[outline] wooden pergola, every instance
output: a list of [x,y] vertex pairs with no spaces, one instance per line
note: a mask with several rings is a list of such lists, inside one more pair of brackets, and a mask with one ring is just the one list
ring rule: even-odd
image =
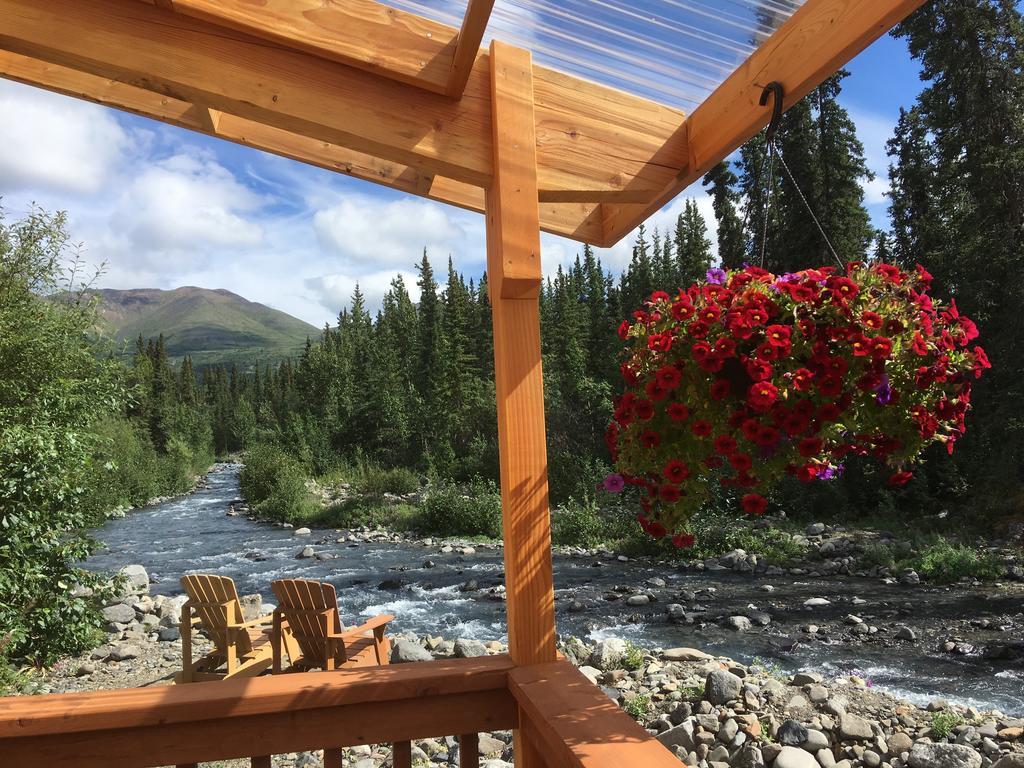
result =
[[[768,82],[782,83],[787,108],[921,4],[923,0],[807,0],[690,114],[532,63],[530,51],[494,41],[480,50],[494,0],[469,0],[459,29],[370,0],[0,0],[0,73],[3,77],[130,112],[485,214],[493,320],[509,644],[508,655],[339,672],[299,674],[136,690],[0,699],[0,764],[8,767],[36,765],[117,766],[185,765],[243,756],[266,767],[274,753],[391,741],[396,768],[410,765],[409,739],[458,734],[463,766],[476,766],[476,732],[514,728],[516,764],[525,768],[678,766],[678,760],[556,653],[538,302],[541,230],[600,246],[613,245],[764,126],[771,113],[758,102]],[[326,761],[333,768],[341,761],[332,750]]]

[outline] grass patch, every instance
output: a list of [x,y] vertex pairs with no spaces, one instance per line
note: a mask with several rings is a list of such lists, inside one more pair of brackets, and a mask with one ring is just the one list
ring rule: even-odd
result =
[[416,508],[408,504],[384,504],[374,498],[357,497],[334,503],[324,508],[307,521],[320,527],[349,528],[367,527],[374,528],[379,527],[398,532],[409,531],[415,529]]
[[896,544],[879,542],[868,545],[861,557],[861,563],[867,567],[884,567],[893,570],[913,569],[924,579],[934,583],[953,583],[964,577],[992,580],[1001,577],[1004,571],[1004,566],[1000,558],[988,552],[942,538],[933,536],[920,539],[913,545],[903,542]]
[[500,495],[494,483],[477,478],[465,487],[447,483],[439,484],[427,492],[420,506],[413,524],[418,533],[435,536],[482,536],[495,539],[501,535],[502,525]]

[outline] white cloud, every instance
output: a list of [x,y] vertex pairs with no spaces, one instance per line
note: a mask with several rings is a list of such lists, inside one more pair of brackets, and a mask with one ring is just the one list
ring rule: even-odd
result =
[[0,145],[0,192],[35,190],[77,194],[94,194],[105,188],[112,175],[122,163],[133,142],[131,135],[121,127],[111,112],[100,107],[0,79],[0,114],[4,115]]
[[450,252],[465,232],[441,205],[425,200],[410,198],[388,201],[366,195],[351,195],[329,208],[317,211],[313,218],[314,229],[322,247],[359,266],[407,265],[416,258],[416,254],[425,247],[430,253]]
[[307,279],[306,286],[318,297],[323,306],[335,312],[350,304],[352,294],[357,284],[363,294],[368,309],[372,312],[379,308],[384,296],[390,288],[393,279],[400,273],[413,302],[419,301],[420,291],[416,283],[417,277],[414,272],[389,269],[356,276],[348,274],[335,273]]

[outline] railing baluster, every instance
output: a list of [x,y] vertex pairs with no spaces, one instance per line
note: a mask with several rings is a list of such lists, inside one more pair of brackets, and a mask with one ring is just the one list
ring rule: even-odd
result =
[[392,749],[392,758],[393,768],[411,768],[412,764],[411,741],[393,742]]
[[343,753],[341,749],[324,749],[324,768],[343,768]]
[[477,733],[469,733],[458,736],[459,744],[459,768],[478,768],[479,764],[479,738]]
[[268,756],[255,756],[251,757],[251,768],[271,768],[271,756],[267,755]]

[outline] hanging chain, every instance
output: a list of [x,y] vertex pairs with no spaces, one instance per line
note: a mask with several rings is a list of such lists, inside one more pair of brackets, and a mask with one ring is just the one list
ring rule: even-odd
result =
[[759,265],[763,270],[767,244],[769,212],[771,208],[772,198],[774,187],[774,159],[777,152],[774,142],[771,138],[766,141],[766,151],[768,159],[767,180],[762,226],[761,249],[760,254]]
[[831,254],[841,268],[845,266],[843,262],[837,253],[829,238],[816,215],[781,154],[779,153],[779,162],[780,162],[794,188],[803,202],[811,218],[815,224]]

